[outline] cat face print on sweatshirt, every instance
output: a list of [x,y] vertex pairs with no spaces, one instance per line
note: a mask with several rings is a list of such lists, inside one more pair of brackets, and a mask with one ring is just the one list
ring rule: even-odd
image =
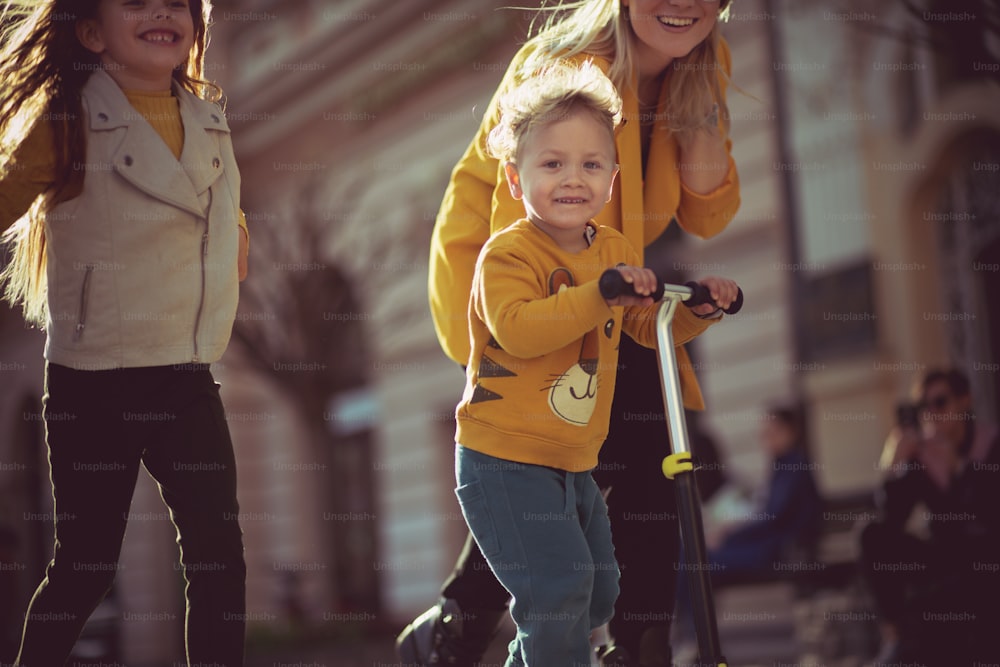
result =
[[[551,383],[547,388],[549,407],[556,416],[571,424],[583,426],[588,424],[596,405],[598,385],[597,367],[599,358],[599,349],[598,330],[594,329],[586,334],[581,341],[579,355],[577,362],[561,373],[552,376]],[[573,275],[568,269],[561,267],[556,269],[549,275],[548,286],[550,296],[563,290],[574,285]]]
[[[578,344],[579,353],[575,362],[563,371],[550,374],[538,390],[546,392],[548,406],[553,416],[571,425],[587,426],[595,410],[599,388],[598,373],[600,343],[599,336],[612,337],[615,321],[610,317],[605,324],[592,330],[582,337]],[[479,381],[474,389],[472,403],[501,399],[502,378],[512,378],[518,375],[509,367],[515,365],[498,362],[500,347],[492,338],[481,356],[478,375]],[[576,284],[571,271],[564,267],[558,267],[551,272],[548,278],[548,295],[552,296]],[[519,391],[531,390],[523,387],[518,387]],[[484,381],[490,384],[489,388],[483,385]]]

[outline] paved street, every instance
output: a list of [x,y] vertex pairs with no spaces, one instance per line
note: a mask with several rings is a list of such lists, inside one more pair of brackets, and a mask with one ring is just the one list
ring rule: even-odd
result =
[[[874,620],[857,596],[844,591],[826,591],[798,600],[789,584],[768,584],[720,591],[717,597],[718,617],[723,649],[731,667],[863,667],[863,653],[870,648]],[[247,667],[402,667],[393,650],[393,636],[387,634],[383,637],[301,645],[297,648],[256,653],[248,657]],[[501,632],[481,667],[502,667],[506,654],[506,639],[511,632]]]

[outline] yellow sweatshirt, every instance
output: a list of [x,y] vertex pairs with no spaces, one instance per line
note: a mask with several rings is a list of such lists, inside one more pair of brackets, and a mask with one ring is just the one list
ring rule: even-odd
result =
[[[55,165],[54,136],[49,122],[37,122],[14,153],[10,164],[0,178],[0,231],[6,229],[27,211],[38,196],[55,182]],[[176,158],[180,158],[184,140],[184,129],[179,112],[178,101],[170,90],[152,92],[124,90],[126,98],[135,111],[151,125]],[[240,211],[239,226],[247,231],[245,215]],[[80,193],[71,191],[64,194],[65,199],[71,199]]]
[[[648,307],[609,307],[599,292],[598,279],[604,271],[621,263],[637,265],[639,257],[623,235],[609,227],[597,227],[589,247],[578,253],[568,253],[528,220],[523,219],[492,237],[483,248],[476,265],[469,314],[472,353],[468,361],[466,389],[456,412],[458,444],[495,457],[578,472],[594,468],[607,433],[617,373],[619,341],[623,331],[645,347],[656,347],[656,304]],[[678,346],[700,334],[716,320],[702,320],[682,306],[673,319],[673,335]]]
[[[498,99],[513,82],[520,65],[529,53],[526,46],[514,57],[486,112],[477,134],[454,169],[436,220],[431,242],[429,272],[429,301],[439,341],[446,355],[463,365],[469,357],[467,305],[477,255],[491,233],[523,216],[523,204],[511,197],[499,162],[487,154],[484,142],[490,130],[499,122]],[[679,149],[673,135],[664,131],[653,131],[645,171],[642,164],[638,101],[633,90],[620,90],[626,122],[616,134],[616,149],[621,172],[614,184],[613,197],[594,221],[622,232],[642,258],[643,248],[656,240],[674,217],[685,231],[699,237],[711,237],[723,230],[736,214],[740,202],[737,172],[731,157],[727,178],[715,191],[702,195],[689,190],[681,181],[678,166]],[[692,367],[684,349],[678,348],[678,361],[685,386],[684,406],[700,410],[704,405]],[[728,46],[722,42],[722,67],[727,74],[732,68]],[[606,72],[609,65],[605,59],[592,58]],[[656,114],[665,114],[663,94]],[[719,75],[724,87],[727,80]]]

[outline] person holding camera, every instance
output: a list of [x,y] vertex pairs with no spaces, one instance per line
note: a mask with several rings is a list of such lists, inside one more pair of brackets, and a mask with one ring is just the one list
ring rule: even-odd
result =
[[997,627],[996,597],[1000,590],[1000,498],[998,429],[981,424],[973,411],[969,380],[962,372],[950,369],[929,371],[920,379],[917,403],[898,407],[899,423],[888,437],[881,462],[886,475],[879,493],[880,516],[861,533],[862,572],[880,614],[884,644],[875,664],[916,661],[929,666],[967,664],[996,652],[989,644],[989,628]]

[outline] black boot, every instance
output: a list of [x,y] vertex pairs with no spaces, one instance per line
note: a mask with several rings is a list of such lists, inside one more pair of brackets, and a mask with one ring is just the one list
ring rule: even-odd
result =
[[480,662],[498,628],[500,621],[507,610],[494,610],[472,609],[463,612],[457,602],[451,599],[445,599],[422,614],[406,627],[397,637],[396,648],[403,665],[407,667],[431,667],[440,665],[450,667],[471,667]]
[[640,638],[639,655],[638,664],[642,667],[671,667],[673,663],[673,656],[670,641],[669,626],[659,625],[645,629]]
[[611,644],[600,648],[596,654],[602,667],[635,667],[629,655],[628,651],[621,647]]
[[627,649],[614,643],[603,646],[597,651],[597,656],[602,667],[672,667],[672,651],[669,640],[669,630],[665,627],[657,626],[648,628],[641,634],[638,661],[634,660]]

